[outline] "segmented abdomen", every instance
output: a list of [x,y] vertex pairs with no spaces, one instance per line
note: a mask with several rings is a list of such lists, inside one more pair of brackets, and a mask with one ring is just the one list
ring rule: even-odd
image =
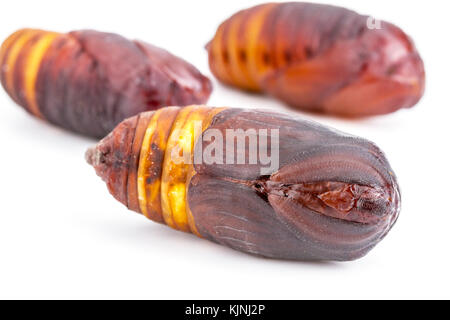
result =
[[[107,182],[111,193],[120,201],[130,209],[143,214],[148,218],[154,221],[166,224],[174,229],[195,233],[196,229],[193,220],[189,218],[189,209],[186,203],[186,192],[192,172],[194,143],[203,130],[207,128],[213,116],[223,110],[222,108],[210,108],[202,106],[189,106],[184,108],[174,107],[163,108],[154,112],[143,113],[125,121],[105,139],[101,142],[96,151],[92,150],[88,155],[88,159],[96,168],[98,173]],[[111,171],[104,173],[105,161],[113,167],[106,167]],[[180,161],[177,157],[188,157]]]
[[223,82],[246,90],[267,92],[297,108],[345,116],[363,116],[387,113],[413,106],[423,94],[425,77],[423,63],[413,43],[404,32],[390,23],[380,22],[379,28],[371,18],[343,8],[325,5],[306,3],[268,3],[238,12],[220,25],[214,37],[208,45],[209,61],[210,67],[214,75]]
[[88,30],[71,32],[66,34],[30,29],[24,29],[18,31],[5,40],[0,50],[1,83],[12,99],[33,115],[73,131],[95,137],[103,137],[124,119],[144,111],[153,110],[166,105],[186,105],[206,102],[211,91],[211,82],[190,64],[164,50],[140,41],[131,41],[118,35]]
[[42,118],[41,112],[37,104],[35,85],[42,59],[45,54],[54,41],[60,34],[51,32],[47,32],[40,30],[24,29],[16,32],[9,37],[2,45],[0,53],[1,77],[1,83],[12,99],[22,106],[28,111],[34,115]]

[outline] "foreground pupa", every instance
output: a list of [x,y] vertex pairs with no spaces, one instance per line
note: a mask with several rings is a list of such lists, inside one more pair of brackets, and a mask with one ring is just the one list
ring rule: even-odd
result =
[[250,254],[272,258],[302,260],[352,260],[363,256],[387,234],[397,219],[400,206],[400,195],[395,176],[384,155],[377,146],[366,140],[345,134],[299,118],[267,111],[191,106],[183,108],[170,107],[146,113],[127,119],[97,145],[86,153],[87,160],[106,183],[113,196],[131,210],[141,213],[152,220]]
[[23,29],[16,32],[3,42],[0,51],[0,79],[4,88],[13,100],[33,115],[69,130],[96,138],[102,138],[107,134],[121,121],[140,112],[152,110],[168,105],[188,105],[198,103],[206,103],[212,90],[211,82],[193,66],[187,62],[162,49],[141,41],[133,41],[116,34],[87,30],[76,31],[64,34],[34,29]]
[[263,4],[238,12],[221,24],[213,38],[207,46],[210,69],[219,80],[229,85],[247,90],[267,93],[298,109],[347,117],[362,117],[384,114],[414,106],[424,94],[425,80],[424,64],[412,40],[399,28],[392,24],[359,14],[353,11],[338,7],[313,3],[289,2]]

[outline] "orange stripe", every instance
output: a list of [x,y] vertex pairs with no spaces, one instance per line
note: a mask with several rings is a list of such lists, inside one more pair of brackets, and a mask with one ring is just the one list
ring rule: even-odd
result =
[[[189,187],[191,179],[196,173],[194,166],[195,165],[191,165],[187,174],[185,186],[186,186],[186,213],[188,221],[188,225],[191,232],[197,236],[202,238],[196,227],[194,218],[189,206],[188,195],[189,191]],[[207,129],[208,129],[214,117],[221,112],[228,108],[211,108],[203,120],[202,129],[202,133]],[[196,136],[194,139],[194,148],[199,137],[200,136]]]
[[57,33],[50,32],[46,33],[33,45],[28,54],[23,71],[24,73],[24,86],[25,96],[27,100],[30,112],[38,117],[42,117],[39,107],[36,100],[36,81],[42,60],[45,54],[46,53],[56,37],[60,35]]
[[6,89],[11,96],[15,101],[18,101],[18,96],[14,89],[15,68],[16,62],[21,50],[28,41],[34,36],[42,32],[41,30],[37,30],[27,29],[16,39],[11,46],[4,65],[5,73],[5,79]]
[[13,44],[16,40],[17,38],[21,36],[21,34],[28,31],[28,29],[22,29],[15,32],[6,39],[2,44],[0,48],[0,64],[3,68],[5,62],[4,59],[7,54],[8,51]]
[[160,116],[163,109],[160,109],[154,113],[147,127],[141,147],[137,178],[138,194],[139,204],[140,210],[145,217],[150,218],[147,208],[146,182],[149,175],[149,164],[148,158],[151,151],[151,147],[150,143],[154,134],[158,130],[157,126],[158,120]]
[[261,38],[262,37],[261,32],[267,17],[271,10],[281,4],[275,3],[268,3],[270,4],[263,5],[251,16],[250,21],[247,28],[248,39],[247,43],[248,61],[249,59],[248,66],[250,75],[255,83],[261,84],[262,77],[266,71],[271,67],[265,64],[263,56],[267,49],[264,45]]
[[164,222],[161,204],[161,184],[164,159],[164,155],[166,151],[168,139],[174,122],[180,110],[180,107],[169,107],[162,109],[164,110],[158,120],[157,127],[157,134],[154,134],[150,142],[151,151],[147,160],[148,169],[147,170],[149,174],[154,175],[151,178],[151,183],[146,182],[146,190],[145,190],[147,202],[147,208],[150,219],[159,222]]
[[223,33],[226,26],[229,22],[227,21],[221,25],[218,29],[216,34],[211,44],[211,53],[212,57],[209,59],[212,59],[212,70],[217,77],[224,82],[230,84],[234,84],[228,72],[228,66],[226,61],[226,57],[228,54],[227,48],[224,48],[223,43]]
[[140,152],[145,133],[149,122],[154,112],[150,111],[139,114],[135,131],[135,135],[132,144],[132,150],[131,152],[132,156],[128,173],[127,190],[127,195],[128,199],[127,203],[129,209],[133,211],[140,212],[138,196],[137,175],[138,173]]
[[[176,229],[188,232],[191,230],[189,225],[186,207],[186,186],[188,175],[194,159],[194,144],[199,134],[201,134],[204,120],[207,119],[211,108],[203,106],[189,106],[180,111],[172,127],[171,133],[167,143],[167,147],[164,160],[162,177],[161,182],[161,201],[164,219],[169,226]],[[179,155],[174,153],[179,151]]]
[[[164,220],[168,226],[178,230],[188,231],[187,218],[185,208],[185,191],[186,171],[189,165],[185,163],[183,159],[175,158],[177,155],[182,156],[191,151],[192,137],[189,128],[189,119],[199,112],[200,106],[189,106],[182,109],[179,113],[172,127],[171,133],[167,142],[167,147],[164,159],[161,186],[161,201]],[[180,151],[178,155],[172,153],[177,150]]]
[[[187,197],[190,180],[195,173],[192,162],[194,157],[193,153],[196,142],[201,134],[208,128],[215,115],[216,115],[226,108],[212,108],[194,105],[183,108],[171,107],[160,109],[152,114],[141,143],[137,172],[134,178],[136,182],[137,188],[139,211],[148,218],[157,222],[163,222],[174,229],[193,233],[201,237],[197,230],[193,216],[189,208]],[[182,154],[189,154],[188,163],[175,161],[173,150],[177,150]],[[196,121],[200,122],[198,128]]]
[[242,60],[242,53],[247,54],[244,48],[239,48],[238,37],[238,33],[243,19],[245,15],[245,12],[240,12],[229,21],[229,29],[227,33],[225,41],[228,51],[229,55],[229,59],[228,70],[234,84],[241,87],[245,88],[249,87],[249,80],[246,76],[245,71],[246,67]]

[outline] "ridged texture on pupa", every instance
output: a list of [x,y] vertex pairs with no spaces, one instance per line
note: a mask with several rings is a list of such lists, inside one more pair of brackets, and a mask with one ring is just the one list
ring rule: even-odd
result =
[[[108,136],[86,154],[88,161],[107,184],[112,195],[129,208],[157,222],[164,223],[175,229],[193,233],[199,236],[243,252],[270,258],[302,260],[352,260],[364,256],[387,234],[397,219],[400,208],[400,194],[394,173],[384,155],[377,146],[367,140],[348,135],[299,118],[267,111],[190,106],[182,109],[174,107],[161,109],[153,113],[144,113],[123,122]],[[172,161],[174,148],[177,155],[189,151],[191,155],[207,149],[212,141],[204,136],[219,131],[226,138],[227,130],[245,130],[249,141],[256,139],[259,145],[266,140],[269,150],[279,150],[279,166],[263,176],[260,168],[268,168],[261,158],[254,164],[249,164],[249,142],[233,148],[235,155],[246,155],[245,164],[227,164],[227,141],[223,145],[223,159],[211,164],[205,161],[191,161],[187,164]],[[195,133],[193,121],[202,120],[200,133]],[[279,133],[279,140],[272,140],[271,133],[276,129]]]
[[289,3],[268,3],[240,11],[221,24],[212,40],[207,47],[211,71],[222,82],[242,89],[266,92],[280,99],[295,108],[347,117],[360,117],[390,113],[402,108],[409,108],[416,104],[423,95],[425,83],[424,65],[412,41],[401,29],[387,22],[377,21],[349,10],[333,6],[308,3],[293,2]]
[[206,102],[212,89],[210,81],[189,63],[158,47],[139,41],[132,41],[116,34],[99,32],[90,30],[76,31],[64,34],[31,29],[24,29],[18,31],[5,40],[0,50],[1,83],[12,99],[32,114],[71,131],[98,138],[103,137],[124,119],[144,111],[153,110],[166,105],[186,105]]

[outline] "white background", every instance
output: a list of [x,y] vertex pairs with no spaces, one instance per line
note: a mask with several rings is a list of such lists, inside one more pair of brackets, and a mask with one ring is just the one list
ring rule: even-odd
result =
[[[96,142],[72,134],[33,119],[13,103],[1,89],[0,96],[0,163],[1,167],[0,196],[0,298],[208,298],[285,299],[320,298],[450,298],[449,289],[450,259],[449,255],[450,209],[448,141],[450,122],[449,82],[450,61],[448,4],[444,1],[336,1],[323,2],[344,6],[397,24],[413,37],[426,65],[427,77],[426,95],[416,107],[390,115],[358,121],[349,121],[303,114],[308,118],[375,141],[385,152],[398,176],[403,198],[403,208],[398,222],[386,239],[363,259],[346,263],[311,263],[276,261],[256,258],[153,223],[129,211],[110,196],[104,184],[84,161],[84,150]],[[238,0],[216,1],[20,1],[1,2],[0,41],[18,28],[31,27],[60,31],[88,28],[116,32],[128,37],[141,39],[165,48],[185,58],[213,79],[207,65],[207,56],[203,47],[213,35],[219,23],[237,10],[259,2]],[[254,96],[225,88],[214,80],[214,90],[209,104],[214,106],[261,107],[287,110],[282,104],[268,97]]]

